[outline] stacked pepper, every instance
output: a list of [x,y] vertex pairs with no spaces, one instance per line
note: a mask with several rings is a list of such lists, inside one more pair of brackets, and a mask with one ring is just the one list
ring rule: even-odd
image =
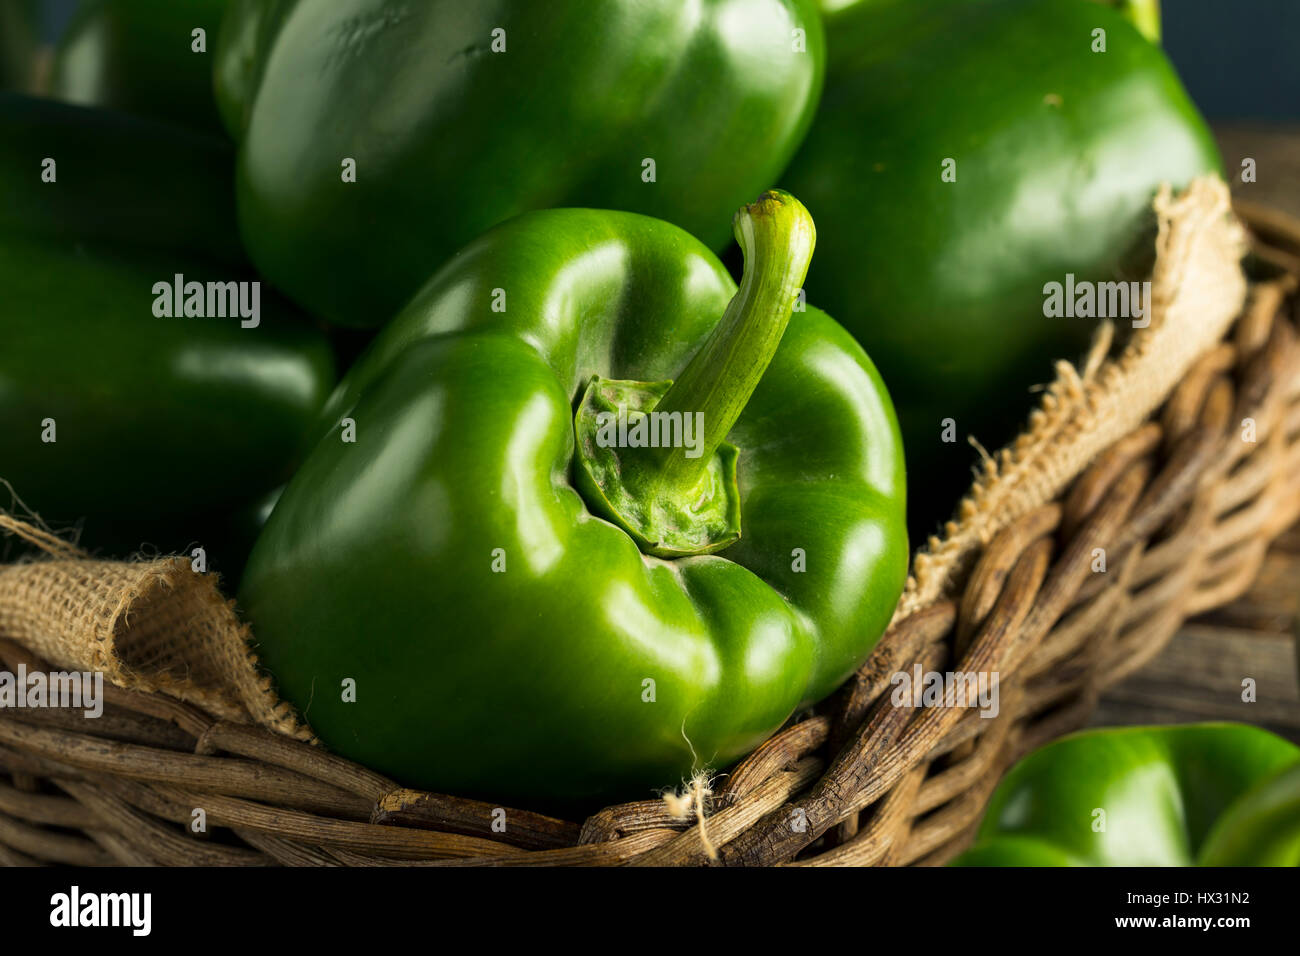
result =
[[[334,381],[333,358],[324,335],[290,310],[271,293],[257,294],[258,314],[195,317],[189,283],[220,282],[225,304],[227,284],[256,282],[241,252],[232,210],[232,152],[220,141],[141,118],[5,94],[0,102],[0,279],[5,348],[0,351],[0,473],[27,507],[59,529],[84,520],[81,544],[123,555],[145,544],[169,550],[209,545],[212,534],[228,528],[231,514],[250,507],[288,477],[302,450],[308,430]],[[233,570],[240,557],[232,554],[221,566]],[[177,282],[187,294],[176,302]]]
[[1061,739],[1028,756],[1007,774],[990,801],[974,847],[955,862],[964,866],[1300,866],[1300,747],[1263,730],[1245,725],[1209,724],[1091,731]]
[[1114,10],[1077,0],[868,0],[839,9],[829,25],[831,63],[817,120],[782,180],[817,216],[823,251],[808,277],[809,295],[838,316],[878,363],[899,409],[912,489],[911,527],[918,540],[937,529],[969,485],[975,457],[968,436],[993,450],[1010,440],[1026,419],[1031,387],[1051,379],[1056,359],[1078,360],[1090,340],[1095,323],[1083,318],[1048,318],[1044,310],[1044,283],[1144,277],[1149,269],[1154,223],[1149,204],[1161,182],[1184,187],[1194,176],[1221,170],[1216,146],[1163,53]]
[[259,269],[305,308],[342,325],[374,328],[386,322],[444,260],[488,227],[525,210],[556,206],[585,206],[642,212],[676,223],[717,249],[730,242],[726,224],[732,211],[775,181],[807,129],[820,92],[824,54],[821,23],[812,0],[711,0],[704,3],[561,0],[484,5],[442,0],[415,4],[391,0],[235,0],[224,23],[216,64],[217,102],[230,133],[240,144],[238,187],[242,234]]
[[221,22],[229,0],[83,0],[60,38],[53,61],[51,95],[65,101],[133,113],[217,133],[221,128],[212,91],[211,51],[215,48]]

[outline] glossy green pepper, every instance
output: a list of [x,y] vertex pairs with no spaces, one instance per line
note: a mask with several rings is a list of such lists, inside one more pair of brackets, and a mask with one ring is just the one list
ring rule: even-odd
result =
[[259,269],[311,312],[342,324],[372,328],[386,322],[451,254],[489,227],[527,209],[586,205],[645,213],[677,223],[717,248],[727,244],[726,216],[778,176],[807,128],[820,90],[824,44],[814,0],[602,0],[503,0],[489,5],[454,0],[244,0],[234,3],[223,26],[216,67],[219,106],[240,146],[239,206],[244,238]]
[[1069,736],[1038,750],[1017,764],[998,786],[987,809],[975,845],[954,863],[966,866],[1190,866],[1300,865],[1300,748],[1264,730],[1246,725],[1220,724],[1093,730]]
[[56,47],[51,80],[51,95],[69,102],[123,111],[217,132],[223,128],[217,112],[213,89],[214,54],[219,30],[229,0],[83,0]]
[[[0,331],[0,476],[42,517],[59,527],[86,518],[90,545],[122,543],[109,529],[122,525],[128,533],[168,550],[188,542],[192,526],[178,528],[179,539],[157,537],[158,522],[247,506],[286,480],[334,381],[332,353],[323,332],[293,317],[267,288],[260,295],[260,316],[167,317],[159,284],[174,289],[178,273],[186,282],[252,282],[233,221],[231,149],[221,141],[150,120],[7,94],[0,98],[0,222]],[[240,302],[251,307],[253,287]]]
[[[1032,405],[1031,386],[1052,379],[1054,360],[1080,358],[1094,329],[1096,319],[1045,317],[1045,284],[1143,278],[1154,236],[1150,202],[1162,181],[1178,187],[1221,166],[1213,140],[1164,55],[1114,10],[1086,0],[912,0],[850,7],[828,23],[830,66],[818,117],[782,182],[803,199],[818,221],[823,250],[808,277],[808,296],[836,315],[874,357],[897,404],[909,461],[914,533],[930,533],[969,484],[975,458],[967,434],[993,450],[1014,436]],[[1095,52],[1098,30],[1104,30],[1105,52]]]
[[646,794],[696,769],[725,766],[760,742],[796,710],[828,694],[864,660],[891,617],[907,567],[903,461],[892,405],[870,359],[841,327],[817,309],[794,307],[813,244],[812,219],[788,194],[768,193],[735,217],[747,271],[739,289],[705,246],[669,223],[631,213],[567,209],[524,213],[470,244],[431,279],[350,371],[327,406],[325,434],[284,492],[254,550],[240,595],[265,666],[329,747],[413,786],[496,798],[574,800]]

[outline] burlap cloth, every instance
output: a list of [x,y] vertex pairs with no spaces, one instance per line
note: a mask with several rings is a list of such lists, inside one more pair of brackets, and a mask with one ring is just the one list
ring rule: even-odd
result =
[[[1247,286],[1239,263],[1245,248],[1245,231],[1231,215],[1227,188],[1220,180],[1200,179],[1176,199],[1165,189],[1153,201],[1158,223],[1149,328],[1137,330],[1119,355],[1110,356],[1110,330],[1104,327],[1082,370],[1062,361],[1017,441],[986,460],[956,518],[916,556],[896,620],[955,591],[973,556],[1003,527],[1030,510],[1056,497],[1101,451],[1148,419],[1199,355],[1222,338],[1243,306]],[[23,539],[37,556],[0,567],[0,636],[14,640],[59,669],[102,671],[108,681],[131,690],[166,693],[227,719],[255,723],[305,740],[311,735],[290,706],[277,698],[271,680],[259,670],[248,629],[211,575],[194,573],[188,559],[175,557],[129,562],[95,560],[32,521],[0,513],[0,532]]]

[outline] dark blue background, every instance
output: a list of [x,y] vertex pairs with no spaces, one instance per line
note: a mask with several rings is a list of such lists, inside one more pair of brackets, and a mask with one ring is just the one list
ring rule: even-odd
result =
[[1240,119],[1300,120],[1300,0],[1163,0],[1163,44],[1198,107],[1211,120]]

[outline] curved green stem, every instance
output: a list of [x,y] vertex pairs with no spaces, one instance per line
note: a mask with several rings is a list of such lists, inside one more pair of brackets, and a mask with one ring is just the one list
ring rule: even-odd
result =
[[675,381],[650,383],[592,379],[575,415],[576,456],[575,481],[592,511],[623,527],[646,553],[668,557],[717,552],[737,539],[740,533],[739,493],[736,478],[737,450],[725,441],[771,361],[787,327],[815,245],[815,229],[808,211],[790,194],[773,189],[737,212],[732,225],[745,257],[743,280],[715,329]]
[[654,409],[659,412],[701,413],[703,426],[703,455],[689,458],[681,449],[658,449],[658,484],[665,488],[686,488],[694,485],[740,415],[774,355],[791,316],[795,301],[805,278],[815,246],[815,226],[807,210],[797,199],[782,190],[770,190],[739,210],[733,220],[733,231],[745,257],[741,284],[718,325]]

